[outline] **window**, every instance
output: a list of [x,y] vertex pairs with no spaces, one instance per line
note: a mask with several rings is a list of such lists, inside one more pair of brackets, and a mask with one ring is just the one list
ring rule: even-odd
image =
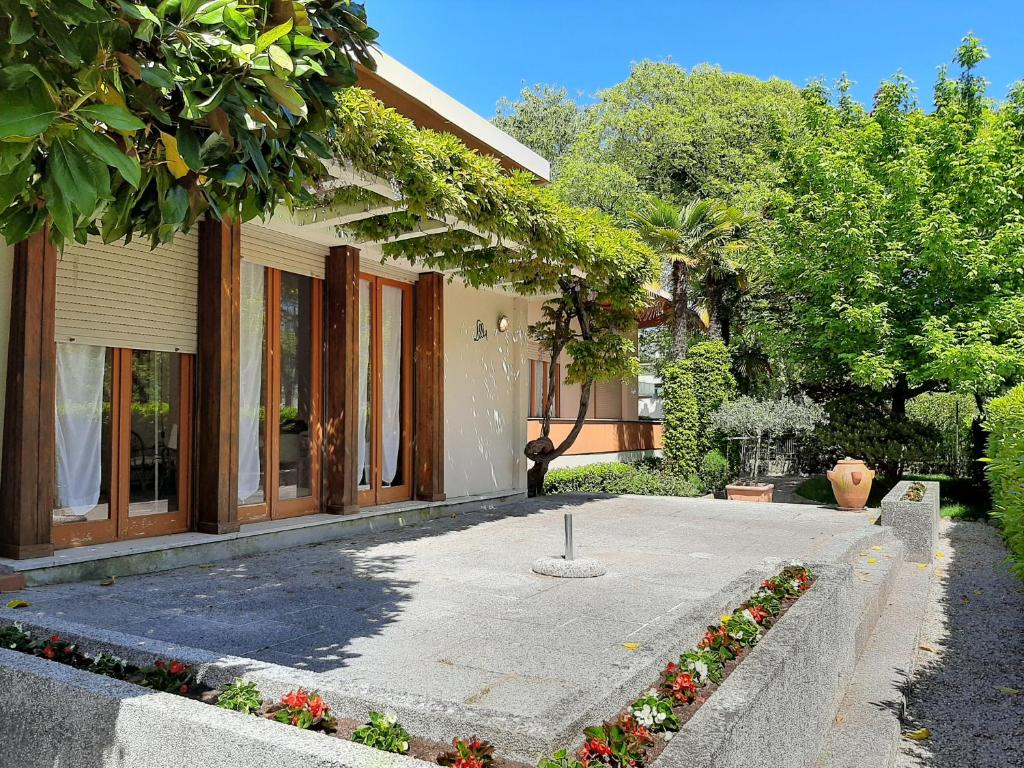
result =
[[[529,417],[534,418],[543,418],[545,401],[548,395],[549,374],[550,366],[548,362],[530,359],[530,402]],[[560,415],[560,396],[561,386],[560,365],[555,365],[555,381],[554,402],[552,410],[552,417],[557,419]]]

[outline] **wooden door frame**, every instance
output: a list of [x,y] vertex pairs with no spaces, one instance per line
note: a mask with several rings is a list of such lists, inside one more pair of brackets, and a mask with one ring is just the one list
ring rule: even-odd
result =
[[239,505],[239,520],[244,523],[273,519],[284,519],[319,512],[322,491],[321,454],[323,433],[321,412],[323,391],[322,370],[323,281],[318,278],[292,273],[311,280],[310,397],[310,496],[297,499],[279,500],[279,436],[277,431],[280,419],[280,346],[281,275],[286,270],[264,266],[265,299],[264,370],[266,374],[266,385],[264,393],[264,442],[262,459],[264,463],[264,501],[258,504]]
[[173,352],[179,370],[179,428],[178,511],[136,518],[135,526],[129,515],[131,380],[131,362],[133,350],[126,348],[109,348],[111,352],[111,403],[109,461],[108,518],[104,520],[52,524],[52,540],[55,548],[63,549],[141,537],[184,532],[190,529],[192,488],[191,481],[194,399],[194,355]]
[[[413,284],[361,272],[358,279],[370,282],[371,312],[371,381],[368,390],[372,420],[370,454],[367,458],[371,479],[371,488],[359,491],[359,506],[371,506],[409,500],[413,497],[412,471],[413,467],[412,447],[413,411],[412,405],[413,385],[412,357],[413,353]],[[385,488],[381,486],[383,413],[378,401],[383,385],[383,301],[383,287],[393,287],[402,291],[401,368],[400,452],[402,485]]]

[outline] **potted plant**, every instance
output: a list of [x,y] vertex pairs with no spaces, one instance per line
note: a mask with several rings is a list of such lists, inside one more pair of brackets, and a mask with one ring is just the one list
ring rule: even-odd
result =
[[745,395],[721,406],[713,415],[711,421],[712,427],[727,437],[750,439],[754,441],[754,457],[751,477],[740,479],[726,486],[727,499],[767,503],[773,502],[775,485],[760,480],[760,470],[762,447],[765,440],[787,434],[798,435],[809,433],[825,418],[823,409],[818,404],[797,402],[789,399],[767,400],[756,400]]

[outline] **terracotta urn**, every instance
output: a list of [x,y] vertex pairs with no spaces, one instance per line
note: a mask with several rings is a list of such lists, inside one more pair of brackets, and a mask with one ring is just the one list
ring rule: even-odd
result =
[[838,461],[833,469],[827,471],[826,475],[832,486],[833,491],[840,509],[849,510],[857,510],[864,509],[869,496],[875,471],[868,468],[863,461],[848,457]]
[[761,503],[773,503],[774,484],[748,485],[735,484],[726,486],[727,496],[727,500]]

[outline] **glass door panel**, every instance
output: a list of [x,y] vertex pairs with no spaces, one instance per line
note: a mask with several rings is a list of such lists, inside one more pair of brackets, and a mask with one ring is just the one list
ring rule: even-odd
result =
[[[57,343],[57,352],[55,426],[56,434],[55,488],[53,522],[65,529],[59,533],[73,539],[111,538],[116,525],[112,515],[112,469],[113,367],[114,349],[69,343]],[[79,530],[73,531],[63,526],[77,526]]]
[[312,450],[313,406],[313,371],[312,346],[313,279],[290,273],[282,273],[280,281],[279,382],[278,445],[278,499],[283,500],[310,498],[313,494]]
[[266,501],[266,413],[265,396],[267,391],[266,270],[263,266],[242,261],[240,277],[240,324],[239,361],[240,375],[239,400],[239,466],[237,495],[242,519],[266,516],[266,507],[250,508],[254,505],[264,505]]
[[128,514],[132,517],[173,512],[179,510],[179,467],[178,454],[180,435],[180,375],[174,354],[165,352],[132,352],[131,372],[130,439]]
[[360,483],[359,503],[364,506],[403,500],[411,498],[411,330],[409,326],[412,307],[412,286],[378,277],[363,276],[360,283],[360,404],[359,423],[360,445]]

